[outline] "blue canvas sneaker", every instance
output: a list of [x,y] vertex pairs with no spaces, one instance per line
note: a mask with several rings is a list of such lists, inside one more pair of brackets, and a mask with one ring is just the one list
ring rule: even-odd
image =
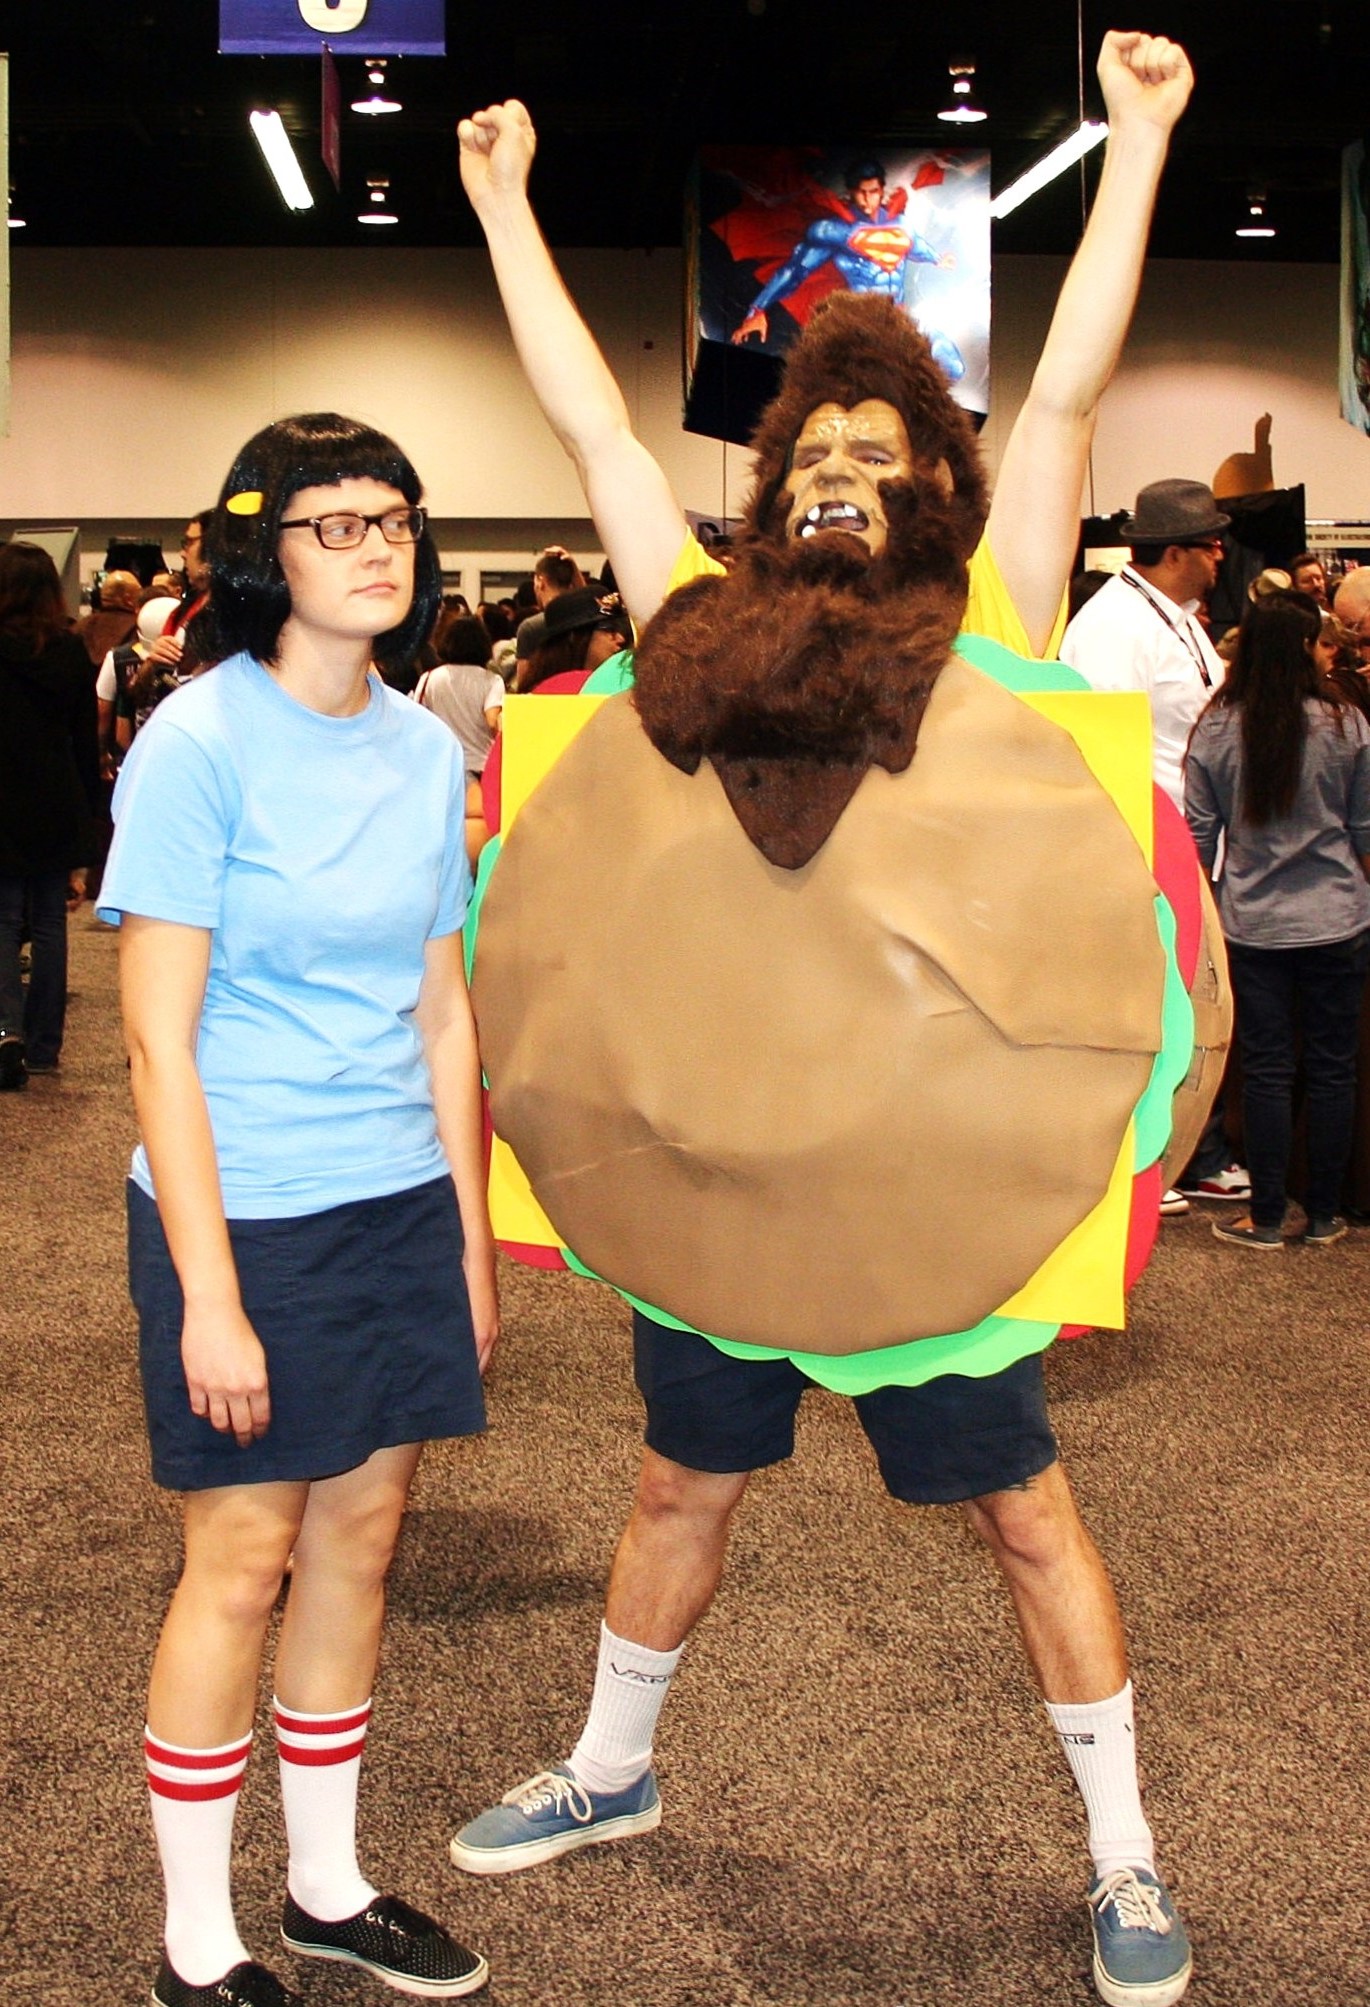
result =
[[1094,1884],[1088,1895],[1094,1940],[1093,1976],[1098,1994],[1111,2007],[1170,2007],[1185,1994],[1192,1972],[1192,1958],[1187,1935],[1164,1884],[1148,1870],[1125,1868],[1111,1873]]
[[587,1845],[625,1838],[657,1828],[662,1812],[653,1771],[649,1770],[626,1791],[594,1795],[579,1783],[563,1764],[533,1776],[503,1797],[499,1804],[464,1827],[450,1844],[452,1862],[469,1873],[488,1875],[515,1872]]

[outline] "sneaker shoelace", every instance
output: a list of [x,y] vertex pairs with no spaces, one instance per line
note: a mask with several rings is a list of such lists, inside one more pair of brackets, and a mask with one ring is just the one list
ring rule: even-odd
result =
[[253,1968],[257,1984],[255,1995],[242,1990],[238,1982],[226,1978],[217,1984],[216,1991],[227,2007],[244,2007],[255,1998],[260,2007],[288,2007],[299,2001],[299,1996],[291,1994],[269,1973],[265,1974],[258,1968]]
[[548,1771],[537,1774],[504,1796],[501,1803],[517,1808],[528,1817],[549,1807],[554,1813],[568,1813],[578,1823],[588,1823],[594,1814],[588,1793],[574,1778]]
[[1125,1929],[1149,1929],[1162,1936],[1168,1935],[1172,1928],[1171,1920],[1162,1908],[1158,1891],[1141,1881],[1132,1869],[1122,1869],[1109,1874],[1091,1898],[1092,1905],[1101,1913],[1106,1904],[1112,1903],[1119,1924]]
[[393,1896],[382,1905],[371,1905],[362,1913],[365,1921],[403,1939],[422,1938],[440,1930],[433,1920]]

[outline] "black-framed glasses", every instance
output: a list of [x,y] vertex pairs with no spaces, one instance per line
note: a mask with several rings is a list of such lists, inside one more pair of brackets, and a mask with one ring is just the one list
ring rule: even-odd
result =
[[427,520],[427,511],[421,507],[411,507],[370,514],[355,512],[334,512],[310,518],[282,521],[278,527],[282,529],[310,527],[324,549],[338,550],[354,548],[363,544],[371,525],[379,525],[384,540],[393,545],[409,545],[417,543],[423,535]]

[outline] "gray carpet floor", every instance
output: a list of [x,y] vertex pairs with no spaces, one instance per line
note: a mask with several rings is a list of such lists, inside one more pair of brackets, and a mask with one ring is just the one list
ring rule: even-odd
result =
[[[834,1396],[808,1398],[794,1462],[756,1479],[741,1512],[725,1588],[686,1656],[657,1744],[665,1821],[659,1834],[489,1883],[462,1878],[446,1861],[450,1830],[574,1740],[592,1673],[601,1587],[633,1482],[640,1427],[622,1308],[595,1285],[509,1269],[489,1435],[427,1453],[398,1559],[362,1801],[368,1871],[436,1914],[491,1958],[494,2007],[809,2007],[1063,2007],[1091,2000],[1082,1817],[1020,1657],[1005,1598],[956,1510],[911,1513],[884,1498],[854,1418]],[[1197,2007],[1352,2007],[1370,1997],[1366,1910],[1367,1289],[1370,1235],[1270,1258],[1220,1246],[1199,1208],[1172,1225],[1134,1298],[1129,1332],[1057,1346],[1048,1363],[1056,1423],[1082,1504],[1114,1572],[1129,1626],[1149,1813],[1195,1941]],[[63,1073],[0,1100],[0,1351],[4,1374],[4,1639],[1,1998],[48,2007],[118,2007],[147,1998],[161,1921],[139,1749],[146,1667],[178,1563],[177,1504],[149,1484],[122,1261],[122,1181],[133,1129],[116,1020],[114,939],[82,916],[73,924],[73,1001]],[[238,1819],[239,1917],[252,1948],[271,1956],[283,1869],[274,1760],[264,1718]],[[329,1966],[301,1967],[276,1948],[275,1963],[312,2003],[378,2001],[382,1988]]]

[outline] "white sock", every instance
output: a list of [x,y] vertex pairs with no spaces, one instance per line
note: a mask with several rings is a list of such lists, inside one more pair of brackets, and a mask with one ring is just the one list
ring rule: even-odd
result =
[[651,1764],[653,1733],[683,1647],[663,1653],[615,1636],[602,1622],[597,1671],[589,1717],[567,1764],[577,1778],[593,1794],[624,1791],[645,1774]]
[[1142,1867],[1154,1873],[1154,1842],[1141,1805],[1136,1769],[1132,1686],[1130,1680],[1117,1695],[1093,1704],[1045,1703],[1088,1812],[1089,1846],[1098,1878],[1125,1866]]
[[251,1734],[230,1744],[207,1749],[190,1749],[166,1743],[146,1729],[145,1749],[152,1818],[166,1890],[165,1949],[174,1972],[189,1986],[211,1985],[249,1957],[236,1928],[230,1890],[232,1828],[241,1782],[251,1748]]
[[287,1885],[292,1898],[314,1919],[335,1923],[359,1914],[376,1896],[377,1890],[361,1875],[356,1854],[356,1820],[359,1773],[371,1708],[369,1699],[355,1708],[335,1714],[304,1714],[287,1708],[277,1699],[274,1704],[282,1797],[289,1850]]

